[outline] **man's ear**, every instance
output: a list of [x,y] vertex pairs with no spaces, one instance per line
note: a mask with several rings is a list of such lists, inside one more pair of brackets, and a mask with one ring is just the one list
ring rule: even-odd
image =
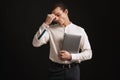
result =
[[68,14],[68,9],[65,9],[64,12],[66,14]]

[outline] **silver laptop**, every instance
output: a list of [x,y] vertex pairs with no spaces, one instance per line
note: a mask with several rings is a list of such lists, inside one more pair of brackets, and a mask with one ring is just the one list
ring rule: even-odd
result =
[[80,49],[80,42],[81,36],[80,35],[76,35],[70,34],[65,33],[64,36],[63,44],[62,49],[62,50],[66,50],[66,51],[74,53],[78,53]]

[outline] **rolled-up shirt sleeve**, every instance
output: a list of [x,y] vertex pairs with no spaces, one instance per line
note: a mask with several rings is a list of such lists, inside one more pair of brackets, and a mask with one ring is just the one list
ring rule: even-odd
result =
[[47,43],[49,40],[49,35],[48,30],[49,26],[44,23],[40,26],[40,28],[39,29],[34,36],[32,43],[32,44],[34,47],[38,47],[42,46],[42,45]]
[[83,33],[81,38],[80,45],[81,52],[79,53],[71,53],[72,57],[72,61],[76,61],[80,62],[86,60],[88,60],[92,58],[92,52],[89,40],[88,41],[88,37],[84,29],[83,28]]

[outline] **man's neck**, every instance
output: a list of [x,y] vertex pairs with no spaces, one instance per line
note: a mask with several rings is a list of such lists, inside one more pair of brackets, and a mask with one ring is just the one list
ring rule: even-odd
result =
[[68,21],[67,19],[63,25],[65,27],[71,23],[71,22],[68,18]]

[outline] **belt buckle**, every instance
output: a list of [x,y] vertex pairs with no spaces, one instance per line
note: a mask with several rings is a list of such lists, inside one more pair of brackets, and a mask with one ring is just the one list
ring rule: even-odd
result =
[[71,64],[69,64],[69,68],[71,68]]
[[[68,64],[67,67],[68,68],[70,69],[71,68],[71,64]],[[67,65],[63,65],[63,68],[67,68],[65,66]]]

